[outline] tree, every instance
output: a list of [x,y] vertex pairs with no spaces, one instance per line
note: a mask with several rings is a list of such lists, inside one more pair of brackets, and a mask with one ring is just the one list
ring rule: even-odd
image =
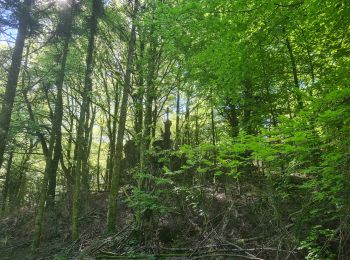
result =
[[[89,126],[89,118],[90,120],[89,111],[91,102],[90,100],[90,96],[92,92],[92,75],[94,66],[93,61],[93,57],[95,49],[95,39],[98,27],[98,17],[101,15],[102,5],[100,0],[93,0],[92,5],[91,14],[89,22],[89,30],[90,28],[86,61],[86,65],[84,85],[82,96],[82,104],[80,110],[80,114],[77,129],[76,155],[75,170],[75,177],[73,199],[72,226],[72,236],[73,240],[78,239],[79,235],[78,227],[79,209],[81,186],[81,180],[83,180],[84,196],[87,196],[88,184],[87,177],[88,179],[88,167],[89,141],[91,129]],[[93,118],[91,123],[93,125]]]
[[138,0],[134,0],[132,20],[129,43],[128,42],[127,61],[124,82],[122,97],[122,102],[120,108],[120,114],[119,118],[118,131],[116,141],[116,147],[114,159],[114,163],[111,187],[109,198],[107,220],[107,230],[110,232],[114,231],[116,227],[117,197],[119,189],[120,180],[122,172],[121,164],[123,155],[123,143],[127,114],[129,93],[131,88],[131,75],[134,61],[134,57],[136,37],[136,26],[135,24],[138,12],[139,4]]
[[52,208],[54,204],[56,184],[56,177],[58,165],[62,155],[62,137],[61,130],[63,114],[63,104],[62,91],[64,82],[69,45],[71,38],[71,33],[73,22],[73,14],[76,2],[72,1],[69,8],[65,10],[65,12],[62,16],[61,39],[62,37],[62,54],[60,64],[60,68],[57,74],[57,80],[56,84],[57,90],[56,102],[52,120],[52,128],[48,146],[46,145],[45,141],[41,135],[40,136],[43,145],[43,149],[46,159],[46,163],[44,175],[41,186],[38,210],[35,221],[35,231],[33,245],[33,249],[37,250],[40,244],[41,232],[44,214],[45,204],[46,202],[48,207]]
[[23,52],[26,38],[28,37],[31,22],[31,18],[30,14],[31,12],[32,0],[26,0],[22,2],[15,2],[14,4],[18,22],[17,36],[12,56],[11,65],[8,72],[7,78],[6,89],[0,113],[0,169],[3,162],[3,157],[5,152],[8,134],[10,126],[13,105],[15,98],[18,81],[21,65]]

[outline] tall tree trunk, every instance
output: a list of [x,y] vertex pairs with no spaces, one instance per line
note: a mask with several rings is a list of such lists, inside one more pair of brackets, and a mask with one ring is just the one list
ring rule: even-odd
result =
[[123,92],[122,101],[120,109],[119,125],[118,130],[116,148],[114,160],[113,174],[112,179],[112,183],[109,198],[108,212],[107,221],[107,230],[112,233],[116,227],[117,201],[117,195],[119,190],[119,186],[121,174],[121,165],[123,154],[123,142],[126,123],[127,112],[128,106],[128,98],[131,87],[131,76],[133,64],[134,55],[136,38],[136,34],[135,21],[137,13],[138,7],[138,0],[135,0],[130,38],[128,46],[128,53]]
[[61,157],[61,141],[62,135],[61,130],[63,115],[63,107],[62,90],[64,81],[70,38],[71,40],[71,32],[73,20],[72,7],[63,17],[64,28],[62,56],[60,68],[57,79],[57,94],[54,114],[53,116],[52,129],[49,143],[48,154],[46,158],[46,163],[43,180],[41,184],[38,211],[35,220],[35,227],[33,245],[33,251],[37,250],[40,245],[41,232],[45,206],[45,202],[47,202],[48,207],[53,207],[54,202],[56,183],[56,175],[59,161]]
[[119,98],[117,94],[116,93],[116,98],[114,110],[115,114],[111,117],[112,122],[111,125],[112,125],[111,130],[109,133],[109,148],[107,160],[107,168],[106,177],[105,190],[109,191],[111,187],[112,175],[113,171],[114,157],[116,144],[117,124],[117,117],[119,108],[118,105],[119,101],[118,103]]
[[117,118],[119,106],[118,107],[119,101],[119,97],[118,93],[116,93],[114,107],[114,115],[109,115],[110,117],[111,127],[108,128],[112,129],[109,132],[109,148],[107,160],[107,168],[106,177],[105,190],[110,190],[112,177],[114,158],[115,150],[116,142],[115,144],[117,129]]
[[82,93],[83,99],[79,119],[77,132],[76,153],[75,178],[75,182],[73,196],[72,223],[72,239],[74,240],[78,239],[79,235],[78,223],[79,213],[80,194],[81,184],[81,178],[82,174],[88,175],[88,172],[84,172],[87,168],[86,166],[88,158],[87,159],[88,149],[88,136],[86,129],[87,129],[90,100],[90,94],[92,90],[92,86],[93,60],[93,56],[95,48],[95,37],[97,33],[98,27],[98,21],[99,13],[102,7],[101,0],[92,0],[92,11],[89,22],[89,30],[90,28],[89,36],[88,47],[86,59],[86,65],[84,85],[83,94]]
[[147,87],[146,96],[146,103],[145,108],[144,123],[143,140],[144,142],[143,149],[147,150],[150,148],[152,129],[152,111],[153,98],[151,94],[148,92],[152,91],[148,88]]
[[140,41],[140,50],[139,59],[136,63],[136,69],[139,76],[137,80],[137,92],[134,96],[135,110],[135,119],[134,128],[136,136],[136,143],[138,151],[138,158],[139,162],[140,162],[142,155],[142,144],[143,140],[142,135],[143,119],[144,111],[143,106],[144,92],[144,64],[143,66],[144,59],[145,43],[143,38],[141,38]]
[[109,142],[108,153],[106,164],[106,170],[104,188],[106,191],[110,190],[111,182],[111,176],[113,169],[113,161],[115,149],[115,144],[117,124],[117,118],[119,106],[119,93],[120,89],[118,83],[113,84],[114,90],[114,109],[112,113],[111,108],[112,104],[109,92],[108,85],[106,78],[103,75],[103,84],[106,95],[107,101],[107,109],[108,113],[106,117],[107,117],[107,125]]
[[150,148],[152,134],[153,122],[153,107],[155,92],[154,81],[156,66],[156,41],[154,35],[154,30],[155,29],[151,28],[150,36],[150,46],[148,47],[147,58],[147,73],[146,82],[147,86],[145,94],[145,106],[144,125],[143,138],[142,136],[143,142],[143,147],[142,149],[146,151]]
[[1,168],[6,147],[8,134],[10,126],[11,118],[13,107],[17,86],[22,59],[25,42],[28,33],[30,20],[30,13],[32,2],[32,0],[26,0],[19,6],[19,25],[11,63],[7,77],[7,82],[5,92],[4,99],[0,113],[0,168]]

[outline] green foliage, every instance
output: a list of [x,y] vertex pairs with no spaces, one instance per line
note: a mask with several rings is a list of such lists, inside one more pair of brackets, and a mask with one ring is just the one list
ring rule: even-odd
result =
[[[308,259],[329,259],[346,257],[350,247],[346,238],[350,233],[348,218],[350,211],[350,50],[350,37],[349,32],[350,6],[347,0],[262,1],[244,0],[191,0],[163,1],[143,1],[137,17],[132,17],[132,1],[105,1],[104,15],[100,17],[93,60],[92,90],[84,91],[89,33],[90,1],[82,1],[76,13],[64,76],[63,98],[62,151],[58,168],[57,192],[70,194],[73,187],[75,160],[80,154],[76,147],[81,136],[77,136],[83,96],[89,100],[84,133],[86,144],[82,190],[88,192],[89,188],[111,190],[110,183],[115,167],[116,134],[119,130],[121,96],[124,88],[131,20],[137,24],[135,50],[131,55],[135,61],[131,69],[130,105],[127,111],[126,134],[131,144],[128,164],[132,164],[121,177],[125,199],[140,230],[155,229],[160,219],[179,211],[186,210],[199,219],[204,231],[213,206],[205,203],[218,197],[235,205],[240,203],[240,198],[234,197],[233,184],[247,188],[236,196],[252,196],[270,215],[258,225],[276,226],[276,231],[266,230],[266,239],[278,236],[267,243],[291,249],[297,244],[299,251]],[[65,31],[60,26],[65,9],[52,10],[54,5],[40,11],[45,27],[27,39],[13,112],[7,151],[14,151],[13,165],[8,174],[1,169],[9,189],[3,205],[26,206],[37,205],[39,183],[45,170],[45,158],[41,144],[50,140],[57,97],[56,87],[63,42],[59,39]],[[11,41],[5,37],[8,46],[2,45],[0,51],[0,85],[5,87],[11,56]],[[164,134],[159,129],[165,116],[173,123],[170,137],[175,145],[167,150],[153,146]],[[0,103],[4,103],[4,89],[0,88]],[[226,216],[226,207],[216,214]],[[31,105],[33,119],[28,113]]]
[[[325,229],[321,227],[323,226],[317,225],[312,228],[312,229],[310,233],[305,240],[301,241],[299,249],[308,251],[305,259],[311,260],[316,259],[328,260],[333,259],[337,255],[328,250],[327,244],[328,244],[334,239],[335,233],[333,230]],[[320,243],[320,240],[324,240],[326,245]]]
[[168,213],[172,211],[172,205],[168,205],[169,197],[171,194],[171,189],[172,181],[165,176],[155,176],[155,175],[145,171],[138,168],[134,168],[132,172],[133,179],[135,180],[135,184],[130,188],[129,193],[126,199],[127,204],[134,212],[137,224],[141,226],[145,214],[150,214],[153,216],[163,216]]

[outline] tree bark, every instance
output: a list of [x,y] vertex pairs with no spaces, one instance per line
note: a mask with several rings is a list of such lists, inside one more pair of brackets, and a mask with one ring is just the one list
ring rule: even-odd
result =
[[100,9],[102,4],[100,0],[93,0],[92,5],[92,11],[89,22],[89,30],[90,28],[89,36],[88,47],[86,59],[86,65],[84,85],[82,106],[81,107],[78,125],[77,135],[76,150],[75,181],[74,189],[73,193],[72,226],[72,239],[74,240],[78,239],[79,235],[78,223],[79,213],[80,194],[81,182],[81,178],[82,174],[87,175],[88,173],[83,171],[87,169],[86,165],[88,158],[88,140],[89,134],[87,133],[88,119],[90,99],[90,94],[92,90],[92,75],[94,66],[93,61],[93,56],[95,48],[95,37],[97,33],[98,27],[98,20]]
[[28,33],[30,20],[30,12],[32,0],[26,0],[20,5],[19,20],[19,25],[11,63],[7,77],[7,81],[3,104],[0,113],[0,168],[1,168],[6,147],[8,134],[10,126],[11,118],[13,107],[17,86],[22,59],[25,42]]
[[9,189],[10,175],[13,159],[13,150],[12,150],[9,155],[9,158],[7,162],[6,173],[5,177],[5,181],[3,191],[3,195],[2,202],[3,200],[2,207],[2,212],[4,213],[6,209],[8,194]]
[[61,63],[57,78],[57,93],[55,109],[53,116],[52,128],[49,143],[48,153],[46,157],[46,163],[44,176],[41,184],[38,211],[35,220],[35,227],[33,245],[33,250],[35,251],[39,248],[45,207],[45,201],[48,207],[53,207],[55,198],[56,180],[56,176],[59,160],[61,159],[62,151],[61,141],[62,137],[61,129],[63,116],[63,104],[62,91],[64,80],[70,39],[73,20],[72,10],[69,10],[65,18],[64,22],[65,34],[64,34]]
[[120,109],[119,126],[118,130],[116,148],[114,160],[113,174],[112,179],[112,183],[109,198],[108,212],[107,221],[107,231],[111,232],[115,231],[116,226],[117,206],[117,197],[118,193],[121,174],[121,167],[123,147],[123,143],[126,121],[128,105],[128,98],[131,86],[131,76],[133,64],[135,47],[136,38],[136,34],[135,21],[137,13],[138,7],[138,0],[135,0],[130,38],[128,46],[128,53],[123,92],[122,101]]
[[148,49],[147,56],[147,73],[146,82],[147,86],[145,94],[145,106],[144,125],[143,138],[142,136],[143,142],[143,150],[149,150],[151,143],[152,132],[153,134],[152,128],[154,127],[153,122],[153,107],[155,92],[154,81],[156,66],[156,42],[153,34],[155,29],[151,28],[150,35],[150,45]]

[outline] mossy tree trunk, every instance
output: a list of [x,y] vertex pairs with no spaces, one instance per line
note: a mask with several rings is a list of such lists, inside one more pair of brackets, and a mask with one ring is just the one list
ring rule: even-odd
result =
[[111,232],[115,231],[116,226],[117,212],[117,196],[118,194],[121,175],[121,164],[123,156],[123,142],[126,123],[128,106],[128,100],[129,94],[131,87],[131,77],[133,65],[135,48],[136,40],[136,28],[135,21],[137,13],[138,7],[138,0],[135,0],[134,5],[133,17],[129,42],[128,47],[127,63],[126,67],[122,100],[120,111],[119,124],[116,143],[116,147],[114,159],[113,172],[111,187],[110,191],[108,208],[107,221],[107,231]]

